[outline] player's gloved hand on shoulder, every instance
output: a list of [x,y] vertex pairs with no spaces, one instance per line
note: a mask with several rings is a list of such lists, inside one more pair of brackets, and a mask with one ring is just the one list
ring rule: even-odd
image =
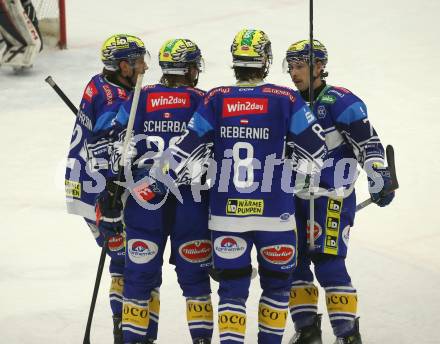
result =
[[108,181],[106,187],[98,196],[95,203],[96,224],[102,234],[106,237],[113,236],[121,233],[123,230],[122,216],[123,206],[121,198],[121,192],[117,191],[119,189],[115,183],[111,181]]
[[392,187],[392,181],[389,169],[381,164],[379,163],[373,163],[368,174],[369,189],[371,198],[372,201],[381,207],[384,207],[390,204],[394,198],[395,194],[395,191],[390,191]]

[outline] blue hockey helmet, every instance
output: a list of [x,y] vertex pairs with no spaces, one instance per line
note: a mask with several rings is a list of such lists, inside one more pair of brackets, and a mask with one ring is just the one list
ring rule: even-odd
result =
[[[290,45],[286,53],[286,56],[283,61],[283,71],[288,72],[290,63],[299,62],[309,62],[310,44],[310,40],[301,40]],[[313,40],[313,46],[314,62],[320,61],[325,66],[328,61],[328,55],[326,47],[318,40]]]
[[[119,62],[125,60],[132,62],[140,57],[146,57],[148,60],[150,56],[142,40],[138,37],[126,34],[115,34],[108,38],[103,44],[101,50],[101,59],[106,69],[110,71],[115,71],[119,70]],[[148,65],[150,61],[146,61]]]
[[233,66],[237,67],[260,68],[264,67],[268,70],[269,66],[272,62],[273,57],[272,56],[271,43],[269,38],[266,33],[261,30],[251,29],[243,29],[235,35],[233,42],[231,46],[231,51],[233,59]]
[[[286,59],[288,62],[293,61],[309,61],[310,44],[310,40],[302,40],[297,42],[290,45],[286,53]],[[328,55],[326,47],[318,40],[313,40],[313,52],[315,61],[321,61],[325,66],[328,61]]]
[[188,39],[177,38],[167,40],[162,46],[159,52],[159,64],[164,74],[185,75],[189,70],[189,65],[196,65],[200,73],[204,71],[204,61],[199,47],[192,41]]

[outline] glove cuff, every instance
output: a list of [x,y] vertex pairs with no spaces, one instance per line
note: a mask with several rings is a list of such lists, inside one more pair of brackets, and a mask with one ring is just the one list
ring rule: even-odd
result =
[[103,216],[101,214],[100,221],[111,223],[115,223],[122,222],[123,217],[121,212],[119,217],[116,218]]

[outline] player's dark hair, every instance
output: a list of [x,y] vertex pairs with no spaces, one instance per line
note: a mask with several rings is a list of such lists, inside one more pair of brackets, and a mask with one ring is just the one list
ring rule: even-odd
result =
[[[164,74],[163,74],[160,80],[160,83],[168,87],[172,88],[182,86],[188,86],[193,87],[197,86],[198,78],[194,79],[194,81],[191,77],[191,67],[189,71],[184,75]],[[194,66],[198,68],[196,63],[192,64],[191,62],[190,67]]]
[[119,75],[119,71],[111,71],[104,68],[103,69],[102,74],[105,78],[108,81],[114,84],[121,86],[119,81],[117,77]]
[[107,81],[114,84],[119,86],[127,90],[128,91],[133,91],[131,90],[135,87],[131,87],[121,83],[121,82],[118,78],[119,74],[120,76],[120,71],[111,71],[104,68],[103,67],[102,74]]
[[182,86],[193,86],[189,76],[188,74],[184,75],[179,75],[163,74],[159,82],[165,86],[172,88]]
[[257,79],[264,79],[266,73],[264,67],[262,68],[258,68],[238,67],[233,67],[233,68],[236,79],[240,82],[244,82]]
[[108,80],[112,82],[116,78],[117,72],[118,71],[111,71],[104,68],[103,67],[102,74],[102,75]]

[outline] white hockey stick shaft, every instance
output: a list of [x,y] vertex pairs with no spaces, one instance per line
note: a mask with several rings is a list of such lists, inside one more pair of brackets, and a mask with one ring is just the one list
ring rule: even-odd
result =
[[138,75],[133,96],[133,99],[130,111],[129,118],[126,130],[126,134],[124,140],[123,151],[122,156],[120,162],[120,166],[124,166],[125,164],[128,145],[129,145],[132,138],[132,133],[134,124],[135,116],[137,111],[140,94],[142,88],[142,84],[144,73]]
[[315,207],[314,196],[314,192],[310,192],[310,199],[309,204],[310,208],[309,221],[309,250],[312,251],[315,249],[314,229],[315,225]]

